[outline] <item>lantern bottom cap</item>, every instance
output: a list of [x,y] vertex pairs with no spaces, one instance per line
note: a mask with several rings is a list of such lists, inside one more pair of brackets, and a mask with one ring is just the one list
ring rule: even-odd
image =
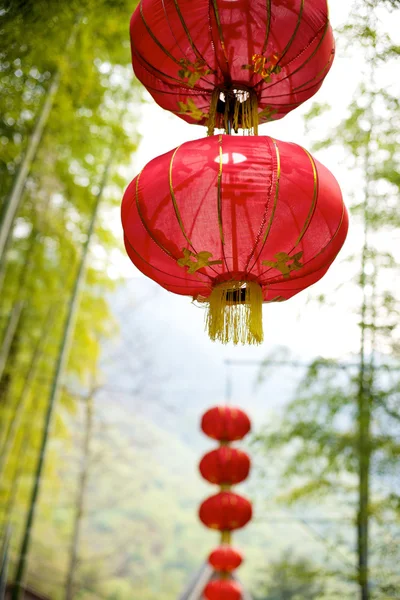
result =
[[242,282],[238,281],[230,281],[215,285],[207,301],[209,306],[206,315],[206,326],[209,335],[213,342],[217,340],[225,344],[231,341],[235,344],[261,344],[263,340],[262,311],[263,295],[261,286],[253,281]]

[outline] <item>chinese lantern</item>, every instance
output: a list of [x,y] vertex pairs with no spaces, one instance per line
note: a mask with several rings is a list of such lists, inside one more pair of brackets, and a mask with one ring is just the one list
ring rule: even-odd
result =
[[250,458],[246,453],[238,449],[225,446],[221,446],[205,455],[201,461],[199,467],[201,474],[207,481],[220,485],[230,485],[237,484],[245,480],[248,476],[250,468]]
[[252,516],[252,512],[251,503],[245,498],[230,491],[224,491],[210,497],[203,502],[200,507],[199,514],[200,519],[207,527],[221,531],[231,531],[245,526],[250,520]]
[[231,546],[225,544],[218,547],[210,553],[208,560],[209,564],[213,567],[215,571],[229,573],[237,569],[243,562],[243,558],[240,552],[236,549]]
[[220,580],[214,580],[209,582],[206,587],[203,593],[205,598],[208,600],[241,600],[242,596],[242,588],[237,582],[230,580],[218,579]]
[[266,137],[237,137],[220,135],[182,144],[178,148],[151,161],[126,189],[122,205],[122,221],[127,252],[133,263],[145,274],[169,291],[190,296],[208,306],[207,327],[211,339],[239,343],[261,343],[263,339],[262,322],[262,303],[285,301],[317,281],[325,274],[343,245],[347,233],[348,219],[339,186],[331,173],[300,146]]
[[251,424],[247,415],[241,409],[226,405],[224,406],[217,406],[210,409],[202,416],[201,427],[203,431],[208,437],[221,441],[229,442],[243,439],[249,432],[251,428]]
[[180,0],[141,0],[131,19],[131,43],[133,67],[136,75],[159,105],[190,123],[207,124],[211,135],[215,126],[227,129],[229,120],[236,131],[238,127],[257,131],[257,124],[281,118],[314,95],[320,87],[331,66],[334,56],[334,40],[329,20],[326,0],[252,0]]

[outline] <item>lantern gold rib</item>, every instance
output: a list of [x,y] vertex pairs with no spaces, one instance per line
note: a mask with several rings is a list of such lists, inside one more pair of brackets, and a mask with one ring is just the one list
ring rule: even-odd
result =
[[[309,57],[294,71],[288,75],[266,86],[266,90],[268,90],[296,74],[303,69],[316,54],[321,46],[329,29],[330,23],[328,19],[323,29],[323,34],[316,47]],[[293,61],[297,59],[299,55],[298,55],[281,67],[283,68],[289,66]],[[321,30],[319,30],[315,35],[313,39],[310,44],[317,38]],[[256,86],[256,87],[262,83],[264,83],[262,79]]]
[[[141,260],[151,268],[170,277],[187,282],[196,283],[196,284],[205,285],[207,289],[211,289],[211,286],[207,286],[206,282],[201,281],[193,279],[190,279],[186,277],[180,277],[177,275],[169,273],[153,265],[142,256],[137,250],[130,242],[127,236],[125,234],[124,238],[126,243],[129,247],[139,258]],[[181,289],[186,289],[185,286],[181,286],[173,284],[168,284],[172,287],[178,287]],[[201,275],[201,273],[195,273],[197,274]]]
[[[135,47],[134,52],[141,62],[146,64],[148,68],[143,67],[150,75],[154,76],[155,75],[151,72],[154,71],[161,77],[164,77],[179,85],[182,89],[186,91],[188,89],[184,85],[183,81],[165,73],[161,71],[156,67],[148,62],[138,51]],[[202,91],[194,86],[190,90],[197,91]],[[156,91],[159,92],[158,88],[152,88]],[[149,86],[146,86],[147,89],[153,89]],[[177,92],[173,92],[174,96]],[[170,83],[164,82],[168,85]],[[166,91],[161,93],[167,93]]]
[[[154,234],[148,226],[146,222],[142,213],[138,196],[138,189],[140,177],[145,169],[142,169],[138,176],[136,181],[135,192],[135,200],[138,213],[141,222],[146,231],[155,244],[176,263],[181,257],[175,257],[154,235]],[[198,272],[198,275],[204,276],[211,280],[211,277],[205,273]]]
[[281,61],[287,53],[292,45],[296,37],[298,31],[301,24],[302,19],[304,10],[304,4],[305,0],[301,0],[300,10],[298,15],[298,19],[296,24],[295,29],[288,43],[284,49],[276,65],[277,66],[279,65]]
[[[291,249],[287,254],[290,255],[295,249],[303,238],[309,226],[315,211],[316,206],[318,198],[318,175],[315,162],[313,158],[307,150],[300,146],[296,144],[296,146],[305,152],[310,161],[312,169],[313,175],[313,196],[308,214],[305,221],[304,225],[297,239],[294,243]],[[291,280],[296,278],[295,277],[291,278]]]
[[317,202],[318,196],[318,186],[319,184],[318,175],[315,162],[313,158],[307,150],[300,146],[299,146],[306,154],[310,161],[313,173],[313,185],[314,185],[312,202],[304,225],[297,239],[294,244],[293,251],[303,238],[309,226],[315,210]]
[[216,20],[219,37],[220,42],[223,52],[226,64],[228,74],[230,75],[229,62],[226,51],[225,43],[224,41],[222,28],[217,2],[216,0],[212,0],[212,3]]
[[227,271],[229,270],[225,253],[224,244],[225,244],[224,237],[223,229],[222,206],[222,175],[223,171],[222,152],[222,136],[220,133],[219,138],[219,167],[217,185],[217,207],[218,219],[219,231],[221,243],[221,247],[224,261]]
[[[196,56],[205,63],[214,74],[215,72],[199,51],[197,47],[194,42],[189,30],[184,19],[178,3],[178,0],[174,0],[174,5],[182,26],[184,30],[191,47]],[[168,18],[166,12],[166,18]]]
[[265,53],[267,48],[269,39],[271,26],[272,6],[272,0],[266,0],[267,23],[266,30],[266,35],[264,43],[262,49],[261,54]]
[[[264,229],[266,221],[268,210],[270,203],[272,194],[272,190],[274,181],[274,171],[272,171],[271,176],[271,180],[269,188],[267,195],[267,200],[262,220],[260,225],[256,236],[254,245],[251,251],[247,260],[245,268],[245,272],[248,273],[249,271],[249,265],[255,253]],[[268,148],[272,157],[271,139],[267,138]],[[275,211],[277,198],[275,192],[275,203],[273,209],[272,220]],[[276,146],[272,149],[276,152]],[[277,163],[279,162],[277,159]]]
[[148,226],[145,220],[140,207],[138,189],[140,178],[144,170],[143,168],[137,177],[135,188],[135,201],[139,217],[142,224],[149,236],[153,241],[163,252],[176,261],[177,260],[168,249],[163,246],[156,238],[151,230]]
[[[318,78],[322,78],[322,80],[324,79],[323,75],[328,71],[332,63],[333,59],[333,55],[332,54],[330,59],[319,73],[313,78],[299,86],[293,89],[293,92],[296,92],[300,90],[305,91],[307,91],[316,85],[320,84],[320,80],[316,81]],[[313,86],[304,90],[302,90],[305,86],[314,82],[315,82]]]
[[[342,207],[342,211],[341,218],[335,232],[330,240],[320,251],[307,261],[308,262],[303,263],[303,267],[309,264],[326,251],[326,250],[332,243],[341,229],[345,214],[345,205],[343,201]],[[290,281],[300,280],[308,275],[307,274],[303,274],[298,276],[290,276]],[[317,270],[320,270],[333,263],[332,259],[331,259],[324,264]],[[271,267],[259,275],[260,278],[272,270],[273,267]],[[272,284],[271,280],[262,282],[259,284],[265,286]],[[339,252],[336,254],[336,257]]]
[[[181,147],[181,145],[176,148],[171,157],[169,168],[169,182],[170,194],[174,209],[175,214],[180,228],[183,235],[189,245],[192,249],[195,254],[197,254],[197,251],[188,235],[187,234],[183,222],[179,209],[174,190],[172,177],[173,171],[173,165],[174,159],[178,151]],[[207,266],[218,276],[218,273],[211,265]]]
[[[269,102],[269,106],[273,107],[280,106],[286,107],[287,106],[293,107],[295,108],[304,103],[300,100],[299,102],[288,104],[290,103],[281,103]],[[274,100],[278,98],[285,97],[285,94],[278,94],[273,96],[268,95],[260,97],[260,100],[264,100],[268,98],[269,99]],[[311,90],[315,87],[319,85],[324,79],[321,75],[321,79],[317,81],[309,87],[301,90],[302,92],[306,92]],[[331,61],[329,64],[325,65],[324,70],[328,69],[331,65]],[[299,91],[302,86],[300,86],[292,91]],[[313,80],[311,80],[306,83],[312,83]],[[164,92],[159,92],[162,93]]]
[[181,146],[178,146],[173,153],[171,157],[169,168],[169,182],[170,194],[174,209],[175,214],[180,228],[185,239],[195,252],[196,252],[192,243],[192,242],[187,235],[183,224],[179,209],[177,203],[175,193],[173,187],[172,175],[173,163],[175,157],[177,153]]
[[161,43],[156,37],[149,26],[146,20],[145,19],[143,12],[143,0],[140,1],[139,9],[141,18],[144,25],[148,33],[156,45],[174,62],[179,66],[181,66],[178,59],[175,58]]
[[279,197],[280,182],[281,172],[281,161],[279,149],[278,145],[275,139],[271,138],[272,142],[273,142],[276,155],[276,175],[275,190],[274,203],[270,219],[267,228],[263,237],[262,245],[250,269],[246,269],[246,271],[251,272],[258,260],[263,250],[271,229]]
[[[154,42],[172,61],[180,67],[182,66],[179,60],[174,57],[156,37],[152,31],[144,17],[142,4],[143,0],[141,0],[139,8],[142,21],[147,31]],[[141,55],[135,50],[136,54],[152,69],[161,75],[179,84],[184,84],[185,82],[167,75],[152,65]],[[203,76],[199,78],[213,86],[215,84]],[[194,86],[185,86],[187,87],[195,89]]]

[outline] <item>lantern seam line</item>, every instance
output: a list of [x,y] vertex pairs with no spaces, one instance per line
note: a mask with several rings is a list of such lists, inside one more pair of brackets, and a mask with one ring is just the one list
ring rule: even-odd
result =
[[156,45],[174,62],[179,66],[180,66],[179,60],[175,58],[161,43],[156,37],[149,26],[144,17],[143,10],[143,0],[140,0],[139,9],[139,13],[141,17],[143,24],[145,27],[148,33]]
[[[253,269],[249,269],[249,265],[256,251],[257,246],[261,238],[263,229],[266,221],[268,209],[270,204],[274,179],[275,170],[273,167],[270,185],[269,187],[267,200],[263,216],[261,221],[253,248],[247,260],[245,267],[245,273],[252,272],[250,271]],[[267,136],[267,140],[271,158],[273,159],[273,153],[271,147],[271,138]],[[275,204],[272,211],[269,227],[270,228],[272,224],[271,220],[272,220],[275,212],[276,204],[276,193],[275,196]],[[257,260],[256,260],[252,268],[253,268]],[[275,165],[272,166],[275,167]]]
[[[227,55],[226,50],[220,18],[219,12],[216,0],[211,0],[214,11],[215,18],[217,26],[221,48],[223,52],[227,70],[229,83],[231,80],[230,68],[229,61]],[[220,68],[224,76],[225,81],[224,69]],[[210,27],[212,32],[211,20],[210,22]],[[209,13],[210,15],[210,10]]]
[[[326,24],[318,30],[309,44],[308,47],[311,46],[315,39],[317,39],[321,31],[323,31],[323,34],[316,47],[310,56],[296,69],[292,72],[288,74],[284,77],[276,81],[265,87],[266,90],[268,90],[291,77],[296,74],[306,66],[310,60],[312,60],[318,51],[324,40],[326,35],[329,30],[330,23],[328,19]],[[300,56],[304,53],[305,49],[303,49],[299,54],[286,64],[281,67],[286,68]],[[263,83],[263,79],[257,83],[255,87]]]
[[272,10],[272,0],[266,0],[266,4],[267,16],[268,20],[267,27],[266,35],[262,49],[261,55],[262,54],[266,52],[269,40],[271,26]]
[[298,146],[300,148],[305,152],[310,161],[312,169],[313,175],[313,196],[310,209],[303,227],[298,238],[289,254],[296,248],[303,238],[311,222],[313,216],[315,212],[318,201],[319,191],[319,183],[318,172],[316,167],[316,163],[311,155],[304,147]]
[[[340,230],[343,223],[345,212],[345,205],[343,202],[342,207],[342,213],[341,218],[334,234],[327,244],[315,255],[302,265],[304,266],[308,265],[322,254],[330,245],[337,236]],[[299,280],[305,277],[311,273],[307,273],[296,277],[290,277],[289,281],[294,281]],[[318,271],[322,269],[328,265],[332,264],[333,260],[329,260],[328,262],[323,264],[318,270]],[[270,280],[265,282],[261,283],[261,285],[272,285],[275,283]],[[272,267],[260,274],[260,278],[267,273],[272,270]],[[276,277],[280,279],[280,275]],[[275,282],[280,284],[280,281]],[[337,256],[338,252],[335,257]]]
[[[163,45],[153,33],[146,20],[143,13],[143,0],[141,0],[139,7],[139,13],[141,17],[144,26],[147,32],[154,42],[164,53],[172,61],[179,66],[182,66],[178,59],[175,58]],[[169,76],[163,73],[156,68],[147,61],[141,57],[146,63],[160,73],[169,78],[175,81],[179,82],[179,80],[175,79],[171,76]],[[212,85],[214,84],[206,79],[203,80]],[[136,46],[134,51],[139,55]],[[203,76],[200,78],[203,79]]]
[[279,65],[284,57],[287,53],[294,42],[301,24],[303,15],[304,9],[305,0],[301,0],[301,4],[297,22],[295,29],[288,43],[284,49],[280,57],[275,66],[279,66]]
[[[191,86],[185,85],[184,81],[176,78],[161,71],[156,67],[147,61],[143,56],[133,44],[132,41],[132,49],[139,61],[141,61],[146,64],[141,64],[141,66],[150,76],[158,79],[162,84],[167,85],[171,85],[167,81],[163,81],[162,77],[169,79],[176,84],[175,87],[179,86],[180,89],[187,91],[193,90],[200,94],[204,94],[204,90],[195,86]],[[211,90],[215,87],[214,83],[204,79],[205,82],[211,86]],[[147,89],[151,89],[148,85],[143,84]],[[155,75],[151,70],[155,71],[159,75]],[[157,90],[157,91],[161,92],[161,90]]]
[[[125,232],[125,240],[133,252],[146,264],[153,269],[170,277],[187,282],[194,283],[198,285],[203,285],[207,287],[206,282],[199,281],[197,280],[180,277],[177,275],[169,273],[155,266],[142,257],[142,256],[134,247],[129,240]],[[176,284],[168,284],[168,286],[177,287],[182,289],[186,289],[185,286]],[[161,283],[158,284],[164,287]]]
[[[147,232],[149,236],[158,247],[168,256],[176,263],[181,257],[177,258],[166,248],[162,245],[160,241],[155,237],[153,233],[149,228],[142,214],[138,196],[138,192],[139,180],[144,170],[144,167],[137,177],[135,189],[135,200],[138,213],[141,222],[143,226]],[[197,274],[206,277],[211,280],[213,279],[207,274],[198,272]],[[132,206],[133,200],[131,204]]]
[[[292,58],[281,68],[285,68],[289,66],[294,62],[300,57],[305,54],[310,47],[317,39],[321,32],[324,32],[317,44],[317,46],[310,56],[305,60],[309,60],[315,55],[315,51],[317,51],[324,39],[326,34],[329,29],[330,22],[328,18],[323,25],[316,31],[313,36],[307,44]],[[304,17],[303,21],[308,22]]]
[[[263,251],[271,230],[273,223],[273,218],[275,214],[279,198],[280,185],[281,173],[281,160],[279,148],[277,141],[271,137],[270,140],[272,140],[274,146],[276,158],[276,170],[275,191],[274,204],[273,209],[268,227],[263,237],[262,245],[252,265],[248,270],[249,274],[253,270],[261,255]],[[261,274],[257,276],[258,281],[262,274]]]
[[[172,201],[175,214],[180,228],[183,235],[185,239],[196,255],[198,254],[191,240],[186,233],[186,232],[179,209],[173,187],[172,175],[172,171],[174,159],[178,151],[182,145],[179,145],[172,154],[169,166],[169,180],[170,196]],[[202,268],[210,268],[218,277],[218,271],[213,268],[212,265],[207,265]],[[206,275],[211,279],[212,279],[210,275]]]
[[[273,100],[275,99],[287,96],[287,94],[278,94],[274,96],[260,96],[260,102],[264,100],[268,100],[269,107],[270,106],[297,107],[304,103],[305,100],[294,103],[278,103],[270,102],[269,98]],[[315,78],[311,80],[292,90],[293,92],[297,91],[306,92],[311,90],[318,85],[324,81],[325,76],[309,87],[304,89],[301,89],[303,86],[308,84],[321,75],[321,71]],[[332,61],[330,60],[325,66],[323,70],[328,69],[331,65]]]
[[[198,49],[194,42],[189,30],[184,19],[177,0],[174,1],[175,8],[184,30],[195,55],[199,58],[208,66],[211,71],[215,74],[215,71],[205,59]],[[164,0],[162,0],[163,4],[164,6]]]
[[228,272],[229,270],[224,248],[225,242],[223,230],[222,207],[222,192],[221,188],[223,168],[222,155],[222,134],[220,134],[218,142],[219,146],[219,169],[217,183],[217,207],[218,217],[219,231],[221,243],[221,248],[225,265]]
[[[320,83],[320,81],[324,81],[326,71],[327,72],[328,71],[332,64],[334,56],[334,54],[331,54],[328,61],[321,71],[318,74],[308,81],[303,83],[299,86],[293,89],[293,92],[300,91],[308,91]],[[322,79],[313,84],[310,88],[302,89],[308,84],[313,82],[319,78],[320,77],[322,77]]]

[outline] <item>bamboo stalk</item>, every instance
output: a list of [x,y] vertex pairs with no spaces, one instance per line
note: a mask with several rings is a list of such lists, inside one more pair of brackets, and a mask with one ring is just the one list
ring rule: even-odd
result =
[[11,346],[21,315],[24,303],[25,302],[21,301],[14,304],[14,305],[9,318],[0,352],[0,381],[1,381]]
[[[59,67],[55,72],[44,103],[41,111],[29,140],[27,148],[19,167],[11,190],[6,203],[5,208],[0,227],[0,267],[4,260],[11,235],[15,217],[22,201],[23,192],[34,160],[43,135],[44,130],[50,115],[61,80],[61,73]],[[67,45],[67,50],[74,44],[80,19],[77,19],[72,29]]]
[[93,233],[100,203],[102,199],[111,166],[113,155],[111,151],[105,167],[98,194],[95,199],[86,239],[83,247],[81,259],[71,295],[70,301],[65,321],[61,340],[46,413],[42,439],[32,492],[30,500],[16,572],[15,583],[12,594],[12,600],[21,600],[23,592],[23,584],[27,563],[27,559],[39,492],[53,413],[60,393],[60,386],[66,363],[74,330],[77,311],[79,304],[80,293],[85,277],[89,246]]
[[92,390],[86,399],[85,424],[85,431],[83,447],[83,463],[81,473],[79,479],[76,503],[76,512],[74,522],[73,534],[66,585],[65,600],[73,600],[74,596],[74,578],[78,560],[79,542],[81,527],[84,511],[84,504],[90,465],[90,444],[92,435],[93,423],[93,397],[96,389],[92,386]]
[[11,422],[7,432],[3,446],[1,450],[0,461],[0,474],[2,473],[8,461],[9,455],[14,443],[16,434],[20,426],[22,418],[24,414],[32,383],[35,376],[37,365],[43,353],[43,348],[46,340],[51,331],[56,308],[53,304],[50,308],[42,328],[42,332],[35,346],[29,367],[28,372],[25,377],[24,384]]

